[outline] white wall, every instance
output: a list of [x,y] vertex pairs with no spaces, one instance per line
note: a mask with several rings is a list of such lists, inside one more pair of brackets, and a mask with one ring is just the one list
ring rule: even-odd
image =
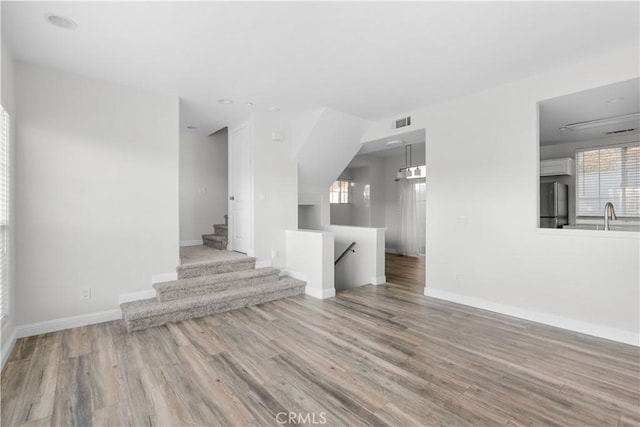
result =
[[[638,142],[639,137],[637,133],[631,134],[616,135],[605,138],[550,145],[540,145],[540,160],[563,158],[569,157],[575,160],[575,153],[576,149],[580,149],[620,144],[634,142]],[[575,172],[572,176],[555,176],[541,177],[541,182],[550,182],[557,181],[568,186],[569,209],[569,224],[576,224],[576,216],[575,212],[576,206],[576,192],[575,194],[576,181]]]
[[[500,86],[411,113],[414,128],[426,127],[427,189],[427,217],[426,294],[454,300],[638,345],[640,261],[638,233],[555,230],[537,230],[538,177],[538,143],[537,102],[543,100],[638,77],[639,52],[634,49],[623,49],[533,77]],[[388,121],[383,119],[367,132],[363,141],[379,139],[390,134],[384,128]]]
[[[253,159],[253,177],[254,213],[253,217],[254,247],[254,255],[261,264],[270,261],[273,266],[280,268],[286,268],[285,229],[298,229],[298,192],[297,165],[291,155],[292,136],[291,131],[291,118],[283,113],[253,113],[251,119]],[[272,141],[272,132],[282,132],[285,136],[284,141]],[[276,253],[276,258],[272,257],[272,248]]]
[[330,232],[303,230],[286,230],[287,272],[290,276],[306,281],[305,293],[316,298],[326,298],[335,296],[334,279],[334,235]]
[[2,361],[3,366],[13,343],[16,321],[15,323],[17,300],[16,293],[15,232],[16,217],[15,212],[15,183],[16,169],[15,130],[15,104],[14,81],[14,62],[9,51],[4,44],[4,41],[0,41],[0,102],[11,118],[9,147],[10,159],[10,170],[9,219],[10,223],[9,234],[9,313],[2,323],[0,334],[1,340],[0,344]]
[[370,123],[364,119],[324,107],[320,112],[312,112],[308,114],[297,116],[292,126],[295,133],[296,142],[291,146],[291,153],[298,163],[300,193],[315,193],[327,189],[340,173],[353,158],[360,148],[360,138]]
[[191,244],[200,241],[203,234],[210,234],[214,232],[212,224],[224,224],[224,216],[227,212],[228,180],[228,133],[226,128],[209,137],[201,136],[191,132],[180,132],[180,240],[182,245]]
[[[350,204],[330,204],[331,218],[331,224],[364,227],[385,227],[385,186],[384,177],[385,162],[384,158],[363,154],[355,156],[340,176],[339,179],[348,179],[352,181],[351,193],[352,197]],[[364,195],[368,188],[368,197]]]
[[[17,241],[18,325],[118,308],[119,294],[150,289],[152,275],[174,272],[179,260],[178,173],[179,151],[179,105],[177,97],[157,94],[36,66],[16,64],[17,130]],[[80,301],[80,290],[88,287],[92,289],[92,299]]]
[[339,257],[351,242],[356,242],[355,253],[349,252],[335,267],[335,290],[342,290],[368,284],[378,285],[386,282],[385,272],[384,235],[384,228],[378,228],[339,226],[324,226],[323,231],[328,231],[334,234],[335,248],[335,258]]

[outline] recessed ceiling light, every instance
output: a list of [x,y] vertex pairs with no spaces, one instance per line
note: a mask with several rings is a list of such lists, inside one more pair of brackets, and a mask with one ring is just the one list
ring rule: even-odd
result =
[[387,146],[396,145],[404,143],[404,141],[402,140],[389,140],[391,141],[387,141],[386,144]]
[[222,98],[217,101],[222,104],[227,105],[233,104],[233,100],[225,98]]
[[247,102],[246,105],[251,108],[252,107],[255,105],[251,102]]
[[607,103],[616,103],[621,101],[624,100],[624,97],[616,97],[618,98],[614,98],[607,101]]
[[193,130],[197,130],[198,128],[196,126],[190,125],[186,127],[188,128],[187,129]]
[[77,28],[77,24],[72,20],[66,17],[60,15],[52,14],[46,14],[46,18],[49,23],[57,27],[64,29],[70,30],[74,30]]
[[274,105],[275,106],[271,106],[267,109],[271,112],[276,112],[280,111],[280,108],[279,107]]

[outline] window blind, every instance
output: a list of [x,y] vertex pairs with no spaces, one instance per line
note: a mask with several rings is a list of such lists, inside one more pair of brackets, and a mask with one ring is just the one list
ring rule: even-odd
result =
[[636,219],[640,217],[640,143],[632,143],[619,146],[594,148],[576,151],[576,213],[578,217],[602,217],[604,206],[608,201],[613,203],[617,216]]
[[9,127],[10,121],[8,115],[2,107],[0,107],[0,319],[4,319],[9,313],[9,283],[8,260],[9,252],[8,248],[9,240],[9,163]]

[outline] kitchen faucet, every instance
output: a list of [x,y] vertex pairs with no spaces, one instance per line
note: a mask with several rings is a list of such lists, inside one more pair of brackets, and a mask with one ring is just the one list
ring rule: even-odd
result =
[[610,230],[609,221],[610,219],[617,220],[617,215],[616,217],[614,206],[611,202],[607,202],[604,207],[604,230],[606,231]]

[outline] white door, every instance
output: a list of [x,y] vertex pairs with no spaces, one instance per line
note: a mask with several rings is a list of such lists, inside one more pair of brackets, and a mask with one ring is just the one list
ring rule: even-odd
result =
[[229,191],[230,233],[230,249],[238,252],[249,253],[251,249],[251,225],[250,221],[251,201],[251,179],[250,158],[251,154],[250,147],[250,136],[248,124],[244,124],[230,131],[229,140],[229,181],[230,187]]

